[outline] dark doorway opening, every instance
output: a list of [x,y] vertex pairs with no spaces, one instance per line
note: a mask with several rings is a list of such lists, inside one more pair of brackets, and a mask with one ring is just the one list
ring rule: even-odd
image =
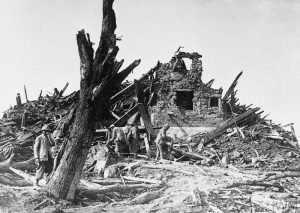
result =
[[183,109],[188,110],[193,110],[193,100],[194,94],[193,96],[193,91],[176,91],[176,105]]

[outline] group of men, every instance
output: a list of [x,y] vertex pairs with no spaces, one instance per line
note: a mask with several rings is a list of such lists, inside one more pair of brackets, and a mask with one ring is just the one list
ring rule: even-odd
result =
[[[119,155],[117,156],[121,156],[124,154],[132,154],[135,158],[136,157],[140,147],[140,133],[138,128],[136,124],[132,122],[127,124],[127,126],[123,127],[116,127],[113,125],[109,126],[110,134],[107,144],[107,145],[111,144],[113,142],[115,146],[115,152]],[[165,153],[168,153],[170,146],[171,138],[166,135],[167,131],[170,127],[169,124],[165,124],[161,129],[158,134],[155,140],[156,148],[157,152],[156,153],[156,160],[160,159],[158,158],[164,159],[165,157]],[[129,149],[129,153],[128,152],[128,147]]]
[[106,145],[108,146],[113,142],[115,145],[115,151],[118,155],[120,157],[124,155],[125,154],[131,154],[136,158],[138,152],[140,147],[140,134],[139,130],[137,126],[134,122],[128,122],[126,126],[124,127],[117,127],[113,125],[110,126],[109,129],[110,132],[108,141]]
[[[134,122],[130,122],[127,126],[123,127],[116,127],[113,125],[109,126],[110,134],[107,144],[108,147],[111,142],[114,142],[115,146],[115,151],[120,157],[124,154],[133,154],[135,159],[140,148],[140,133],[138,127]],[[52,171],[53,167],[53,160],[51,151],[51,147],[57,145],[51,136],[51,131],[48,125],[44,125],[42,128],[42,134],[37,137],[34,144],[34,154],[35,160],[37,167],[35,178],[35,186],[37,186],[40,179],[42,179],[45,173],[49,175]],[[160,159],[158,158],[164,159],[164,155],[169,146],[168,143],[172,139],[166,135],[167,130],[171,127],[166,123],[159,132],[155,141],[156,147],[157,147],[156,160]]]

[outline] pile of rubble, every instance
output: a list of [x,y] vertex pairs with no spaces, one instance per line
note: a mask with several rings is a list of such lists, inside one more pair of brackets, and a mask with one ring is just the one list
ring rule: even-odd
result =
[[[172,149],[174,157],[183,160],[190,160],[194,163],[206,165],[230,163],[238,166],[271,168],[286,165],[291,162],[296,163],[299,156],[297,139],[292,124],[282,126],[274,124],[261,115],[260,109],[238,104],[235,89],[238,80],[242,73],[240,73],[233,82],[222,99],[224,120],[212,131],[206,134],[200,133],[189,137],[175,138]],[[0,122],[1,133],[0,138],[0,160],[4,161],[13,158],[16,162],[28,160],[33,156],[32,147],[36,136],[40,134],[42,125],[48,124],[53,131],[52,137],[61,144],[64,139],[68,138],[79,98],[79,91],[63,96],[68,84],[59,92],[55,87],[53,95],[40,96],[36,101],[26,101],[23,105],[18,93],[17,98],[17,105],[4,112],[3,118]],[[171,69],[180,69],[186,69],[183,61],[178,59],[183,55],[193,59],[192,68],[202,72],[202,68],[199,54],[178,52],[175,61],[174,56],[170,63],[164,64],[159,63],[147,73],[133,83],[125,82],[119,91],[115,91],[110,100],[111,118],[104,129],[96,131],[94,145],[105,143],[106,128],[111,124],[122,127],[131,118],[140,124],[139,128],[147,133],[150,143],[147,152],[155,155],[155,146],[153,142],[158,126],[152,126],[149,114],[149,110],[156,107],[158,95],[162,91],[154,87],[167,76],[166,70]],[[205,88],[209,88],[213,82],[203,85],[201,79],[196,79],[197,84]],[[141,123],[137,121],[140,116]],[[181,66],[177,65],[180,61]],[[286,130],[289,126],[290,131]]]
[[41,133],[41,129],[44,124],[48,124],[54,131],[53,136],[57,141],[62,141],[64,137],[67,137],[69,133],[69,129],[70,121],[73,116],[77,101],[79,100],[79,91],[70,94],[64,97],[63,94],[68,85],[68,82],[65,87],[59,92],[56,88],[54,91],[57,91],[51,96],[47,95],[44,97],[40,95],[37,101],[28,101],[22,104],[19,93],[17,96],[17,103],[18,104],[4,112],[3,117],[0,121],[0,139],[1,143],[0,156],[1,162],[9,159],[18,162],[27,160],[33,157],[33,146],[35,138]]
[[[246,125],[239,127],[238,126],[226,129],[226,132],[219,137],[211,141],[207,142],[205,146],[201,143],[196,153],[199,154],[199,158],[203,157],[202,161],[195,161],[199,164],[208,166],[218,164],[225,165],[229,164],[234,165],[239,168],[259,168],[267,170],[271,170],[282,169],[286,167],[297,167],[300,159],[299,147],[292,124],[286,125],[284,127],[274,124],[266,120],[263,122],[258,122],[252,125]],[[193,144],[186,143],[186,141],[178,141],[180,142],[173,145],[177,147],[180,147],[182,151],[190,152]]]

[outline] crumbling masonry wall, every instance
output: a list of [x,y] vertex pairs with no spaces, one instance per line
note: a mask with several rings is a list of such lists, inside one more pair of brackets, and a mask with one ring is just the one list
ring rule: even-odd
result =
[[[217,126],[222,120],[222,102],[221,104],[222,89],[213,89],[202,82],[202,61],[200,60],[201,56],[197,53],[187,53],[179,52],[179,55],[173,57],[169,63],[163,64],[157,72],[155,83],[155,87],[157,96],[156,103],[150,108],[152,123],[156,126],[163,125],[164,123],[168,123],[172,126],[190,127],[194,127]],[[189,71],[186,67],[183,58],[190,58],[192,61]],[[185,54],[184,57],[179,56]]]

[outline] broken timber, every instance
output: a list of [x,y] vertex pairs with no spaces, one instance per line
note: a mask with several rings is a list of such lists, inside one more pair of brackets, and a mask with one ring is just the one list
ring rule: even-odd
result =
[[[110,104],[113,105],[123,98],[123,95],[130,92],[130,91],[134,90],[135,86],[136,85],[132,84],[128,86],[110,98]],[[156,66],[149,71],[149,72],[144,75],[139,79],[136,81],[140,81],[144,80],[158,70],[160,66],[160,62],[158,62]]]
[[200,140],[200,137],[202,137],[198,134],[193,137],[193,140],[197,140],[193,146],[194,147],[196,147],[200,142],[203,144],[205,144],[214,139],[220,136],[226,132],[226,129],[234,126],[244,122],[250,117],[256,113],[260,108],[256,107],[258,108],[256,108],[249,110],[242,114],[236,117],[231,119],[223,125],[219,127],[213,131],[207,134]]
[[229,97],[235,88],[237,84],[238,80],[242,74],[243,72],[241,71],[235,79],[227,91],[223,98],[223,102],[227,102]]
[[155,139],[155,135],[153,129],[150,118],[147,108],[147,106],[145,103],[145,96],[141,86],[138,81],[135,80],[134,83],[135,84],[138,101],[138,107],[145,126],[147,132],[148,138],[149,141],[153,141]]
[[126,124],[127,120],[131,118],[134,114],[135,116],[136,111],[137,113],[139,109],[137,105],[136,105],[128,111],[119,119],[116,122],[112,123],[116,126],[124,126]]

